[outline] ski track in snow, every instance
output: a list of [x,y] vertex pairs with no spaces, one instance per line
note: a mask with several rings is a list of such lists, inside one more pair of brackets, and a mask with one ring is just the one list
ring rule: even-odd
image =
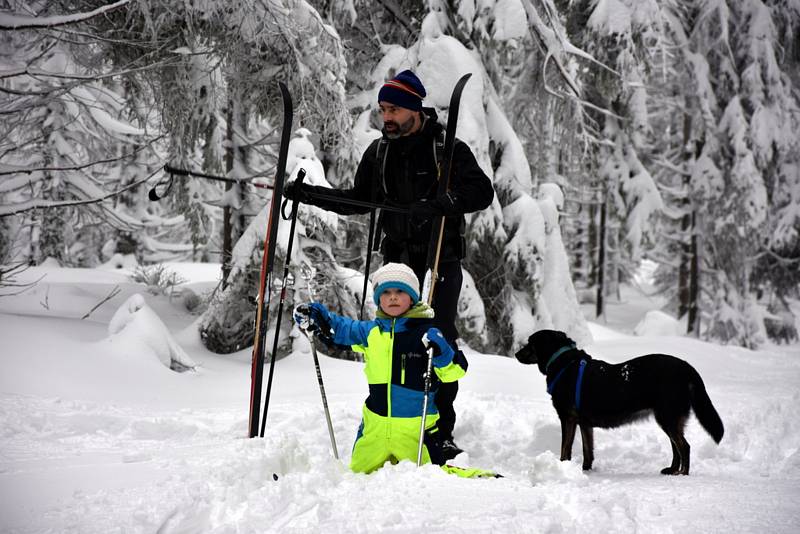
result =
[[128,347],[108,345],[104,325],[0,313],[3,371],[0,383],[0,528],[3,533],[66,532],[173,532],[524,532],[563,533],[794,532],[800,522],[800,419],[795,414],[800,395],[800,361],[796,347],[756,352],[708,344],[685,338],[642,338],[604,333],[587,349],[596,357],[616,362],[649,352],[670,352],[689,360],[700,372],[725,425],[725,436],[718,447],[692,417],[686,431],[692,450],[692,476],[666,478],[657,472],[669,463],[671,452],[665,434],[650,420],[612,430],[595,430],[595,470],[585,474],[581,469],[580,437],[576,438],[571,462],[558,462],[560,427],[538,370],[503,357],[469,354],[470,368],[457,400],[456,440],[468,453],[457,459],[460,464],[493,469],[506,475],[503,479],[466,480],[444,474],[438,468],[403,462],[365,477],[346,469],[366,390],[361,364],[320,357],[341,461],[333,460],[310,354],[298,351],[277,363],[265,439],[246,439],[249,355],[246,351],[226,357],[209,354],[186,331],[176,336],[190,356],[201,364],[197,373],[175,374],[155,360],[137,361]]

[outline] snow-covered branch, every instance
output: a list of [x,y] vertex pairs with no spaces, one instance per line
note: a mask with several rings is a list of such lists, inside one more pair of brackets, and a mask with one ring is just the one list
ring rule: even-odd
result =
[[129,4],[131,0],[120,0],[112,4],[98,8],[89,12],[64,15],[41,17],[34,17],[23,15],[17,15],[4,13],[0,13],[0,30],[16,30],[49,28],[67,25],[85,21],[100,15],[105,14]]
[[[129,159],[148,148],[153,144],[165,138],[164,134],[153,139],[146,144],[135,149],[133,153],[117,157],[96,160],[83,164],[67,166],[29,167],[23,167],[16,165],[4,165],[0,164],[0,176],[19,174],[31,174],[37,172],[61,172],[81,170],[98,165],[116,162]],[[13,180],[7,180],[0,184],[0,193],[11,191],[28,184],[31,182],[31,178],[24,178],[21,184],[17,183]]]
[[133,182],[122,188],[112,192],[87,199],[80,199],[68,201],[58,201],[35,198],[22,202],[5,205],[0,205],[0,218],[9,216],[25,212],[39,208],[58,208],[99,203],[110,198],[117,196],[146,182],[161,171],[161,166],[144,178]]

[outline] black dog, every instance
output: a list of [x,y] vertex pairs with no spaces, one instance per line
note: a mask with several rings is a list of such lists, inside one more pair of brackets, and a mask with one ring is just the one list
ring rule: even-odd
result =
[[671,465],[661,470],[663,474],[689,474],[690,460],[690,447],[684,436],[684,428],[692,408],[704,430],[719,444],[724,432],[723,424],[707,393],[701,377],[690,364],[678,358],[663,354],[649,354],[615,365],[593,359],[585,352],[576,348],[575,344],[563,331],[541,330],[531,335],[526,345],[514,355],[522,364],[538,364],[539,369],[546,377],[549,392],[561,422],[562,433],[561,460],[570,460],[576,427],[580,427],[583,449],[583,470],[591,469],[593,461],[593,427],[613,428],[653,414],[657,422],[670,438],[673,456]]

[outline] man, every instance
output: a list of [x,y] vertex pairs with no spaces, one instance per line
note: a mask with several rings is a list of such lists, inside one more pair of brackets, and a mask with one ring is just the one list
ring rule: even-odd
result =
[[[466,252],[464,214],[484,209],[491,204],[494,193],[490,180],[481,169],[468,146],[460,140],[456,140],[449,187],[446,194],[438,196],[438,165],[443,165],[444,130],[432,108],[423,108],[422,101],[426,94],[423,84],[413,72],[405,70],[384,84],[378,94],[378,101],[383,120],[382,136],[367,148],[358,167],[352,188],[337,190],[304,184],[299,188],[293,183],[287,185],[285,196],[344,215],[369,212],[369,208],[357,207],[329,199],[333,197],[393,205],[409,209],[408,213],[383,211],[379,220],[379,230],[384,236],[381,245],[384,263],[397,262],[410,266],[420,281],[424,281],[427,268],[427,255],[435,220],[441,215],[446,216],[433,303],[435,323],[453,347],[459,335],[455,325],[458,300],[462,282],[461,262]],[[439,426],[448,460],[462,451],[451,440],[456,417],[453,405],[458,389],[458,381],[441,385],[434,400],[440,412]],[[466,359],[461,351],[456,351],[456,361],[466,369]],[[314,193],[324,193],[328,199],[315,198]]]

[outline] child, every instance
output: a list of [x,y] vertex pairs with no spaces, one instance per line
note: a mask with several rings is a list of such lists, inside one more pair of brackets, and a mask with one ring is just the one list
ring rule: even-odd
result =
[[465,368],[454,361],[454,351],[437,328],[432,327],[433,309],[419,299],[419,282],[411,267],[397,263],[387,263],[373,274],[374,299],[379,308],[376,319],[369,321],[357,321],[331,313],[319,302],[299,306],[295,311],[295,321],[336,344],[351,346],[353,350],[364,354],[365,372],[369,386],[369,394],[362,409],[362,419],[353,449],[350,467],[354,472],[370,473],[382,467],[386,461],[417,460],[424,394],[424,380],[428,358],[422,339],[425,334],[434,350],[433,371],[429,395],[422,463],[444,464],[436,426],[438,412],[433,399],[439,383],[456,381],[465,375]]

